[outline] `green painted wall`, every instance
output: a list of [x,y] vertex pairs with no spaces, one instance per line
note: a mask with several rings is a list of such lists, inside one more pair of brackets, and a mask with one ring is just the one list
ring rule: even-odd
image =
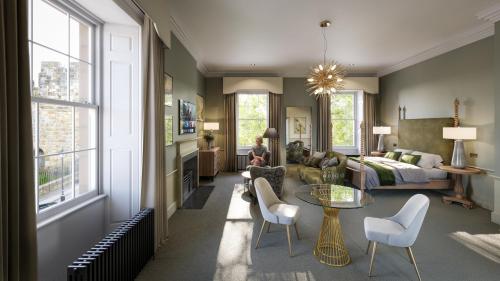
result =
[[[469,164],[491,171],[495,170],[495,114],[494,65],[493,61],[494,51],[493,37],[489,37],[423,62],[385,76],[380,79],[381,98],[380,111],[380,117],[383,124],[392,126],[393,134],[385,138],[385,146],[392,148],[397,141],[398,106],[407,106],[407,119],[443,117],[452,117],[454,112],[453,102],[456,97],[460,100],[460,118],[462,126],[472,126],[477,127],[477,141],[466,141],[466,151]],[[493,206],[493,178],[489,175],[472,176],[468,186],[473,200],[480,205],[491,210]],[[469,153],[477,153],[478,157],[474,159],[469,157]]]
[[166,113],[173,115],[174,119],[173,138],[175,144],[167,147],[166,157],[167,173],[176,169],[176,147],[175,142],[181,140],[196,138],[196,134],[178,135],[178,100],[181,99],[196,103],[196,95],[205,96],[205,78],[197,69],[197,62],[177,38],[174,34],[171,34],[171,48],[164,51],[164,71],[173,77],[173,107],[166,107]]

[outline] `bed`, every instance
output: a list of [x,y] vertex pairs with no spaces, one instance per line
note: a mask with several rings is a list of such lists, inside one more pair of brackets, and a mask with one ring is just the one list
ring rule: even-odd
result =
[[[365,159],[376,164],[370,165],[364,165],[365,175],[365,188],[370,189],[450,189],[450,182],[447,173],[439,169],[435,166],[424,168],[381,157],[365,157]],[[398,147],[441,156],[444,164],[450,163],[453,149],[453,141],[442,139],[442,127],[453,126],[453,118],[428,118],[426,119],[415,119],[399,120],[398,133]],[[360,187],[360,163],[353,159],[348,160],[347,175],[355,186]],[[380,173],[379,164],[388,170],[392,170],[394,177],[393,181],[389,184]]]

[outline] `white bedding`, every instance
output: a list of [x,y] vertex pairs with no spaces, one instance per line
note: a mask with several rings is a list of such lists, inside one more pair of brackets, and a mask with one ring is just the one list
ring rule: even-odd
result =
[[[365,160],[381,163],[392,167],[395,177],[395,183],[396,185],[408,183],[426,183],[434,179],[446,179],[447,175],[446,172],[436,168],[426,169],[413,165],[382,157],[365,157]],[[375,170],[370,167],[365,165],[366,179],[366,188],[370,189],[381,185],[378,176]],[[348,166],[359,171],[360,163],[349,159],[348,162]]]
[[423,169],[427,177],[431,180],[438,180],[447,179],[447,172],[444,171],[438,168],[432,168],[430,169]]

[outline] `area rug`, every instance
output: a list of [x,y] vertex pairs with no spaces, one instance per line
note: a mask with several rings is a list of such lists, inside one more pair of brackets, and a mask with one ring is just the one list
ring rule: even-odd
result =
[[195,190],[189,198],[187,198],[182,207],[184,209],[203,209],[203,208],[209,197],[214,188],[214,186],[200,186]]

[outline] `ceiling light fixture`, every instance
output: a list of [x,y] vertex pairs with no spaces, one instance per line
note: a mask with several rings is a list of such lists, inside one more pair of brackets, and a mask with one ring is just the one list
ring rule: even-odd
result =
[[340,90],[342,90],[344,85],[343,81],[346,71],[344,67],[334,61],[326,62],[326,55],[328,46],[325,32],[325,28],[329,27],[331,24],[331,22],[327,20],[320,21],[320,27],[322,28],[322,32],[324,41],[323,63],[313,67],[307,81],[308,82],[310,95],[315,95],[317,99],[322,95],[328,95],[336,93]]

